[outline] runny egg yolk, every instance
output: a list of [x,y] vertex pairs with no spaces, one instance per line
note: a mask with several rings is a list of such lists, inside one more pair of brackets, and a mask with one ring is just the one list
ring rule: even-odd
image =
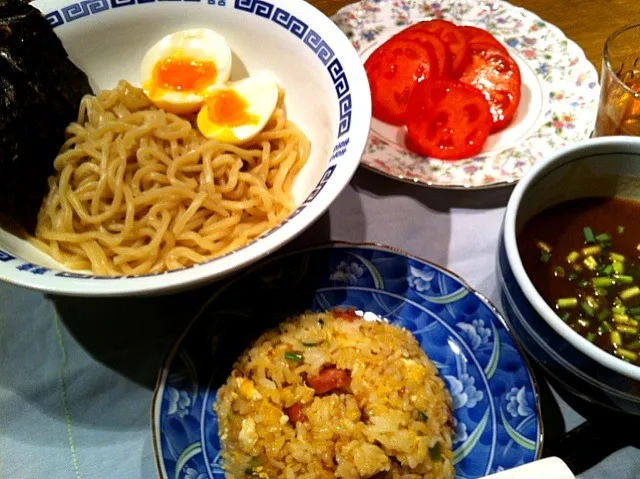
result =
[[202,107],[197,116],[197,127],[204,137],[225,143],[236,144],[241,144],[252,139],[266,126],[276,107],[279,97],[279,87],[276,81],[271,76],[264,73],[259,73],[253,76],[234,82],[226,86],[217,86],[207,90]]
[[205,101],[207,108],[208,118],[213,124],[231,128],[243,125],[248,125],[257,124],[259,120],[259,115],[250,114],[247,110],[249,106],[246,100],[233,89],[223,89],[212,92]]
[[187,57],[176,56],[162,59],[155,64],[153,74],[154,84],[155,88],[174,91],[192,92],[197,93],[215,83],[217,75],[217,69],[215,63],[210,61],[202,61]]

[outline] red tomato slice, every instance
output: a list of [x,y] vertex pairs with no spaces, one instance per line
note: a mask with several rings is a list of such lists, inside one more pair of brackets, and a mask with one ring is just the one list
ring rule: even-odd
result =
[[[402,31],[394,36],[390,41],[394,39],[401,39],[415,42],[429,48],[433,49],[438,67],[438,77],[446,77],[450,75],[452,62],[452,56],[449,49],[438,37],[431,33],[424,31],[409,28]],[[432,75],[432,79],[436,76]]]
[[460,81],[473,86],[482,91],[490,104],[493,121],[491,132],[503,130],[511,121],[518,107],[521,97],[521,77],[519,68],[509,54],[490,45],[477,43],[472,45],[471,52],[471,61],[460,77]]
[[463,33],[469,45],[480,43],[481,44],[492,45],[508,54],[506,47],[495,38],[492,34],[485,30],[476,27],[470,26],[459,26],[458,30]]
[[423,31],[436,35],[448,48],[452,55],[451,72],[451,77],[457,77],[464,69],[469,61],[469,48],[466,40],[463,34],[458,31],[458,27],[454,24],[445,20],[437,19],[435,20],[423,21],[409,27],[406,31],[414,30]]
[[410,141],[409,147],[418,153],[427,156],[449,160],[467,158],[479,153],[488,136],[492,122],[489,105],[483,94],[474,87],[452,80],[435,80],[418,84],[412,93],[407,118],[407,129]]
[[288,408],[285,408],[285,412],[289,418],[294,427],[297,422],[307,420],[306,416],[302,413],[302,409],[303,405],[299,402],[297,402]]
[[388,123],[399,125],[404,123],[409,95],[417,82],[430,78],[437,69],[437,60],[432,50],[408,40],[397,39],[388,41],[378,48],[365,62],[365,67],[371,90],[373,116]]
[[332,367],[322,369],[318,376],[308,377],[306,381],[308,386],[314,389],[317,394],[323,394],[336,389],[347,387],[350,383],[350,377],[348,371],[343,370]]

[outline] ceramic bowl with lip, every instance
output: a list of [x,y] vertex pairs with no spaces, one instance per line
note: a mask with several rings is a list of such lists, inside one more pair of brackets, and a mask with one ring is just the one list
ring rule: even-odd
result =
[[497,266],[503,309],[514,333],[518,337],[526,351],[554,378],[579,397],[621,412],[640,415],[640,367],[628,363],[604,351],[581,336],[562,321],[536,290],[524,269],[516,240],[525,223],[536,214],[556,204],[570,200],[588,197],[609,197],[614,196],[640,199],[640,137],[608,137],[595,139],[558,151],[537,164],[515,188],[507,206],[500,235]]
[[231,80],[237,80],[262,70],[274,73],[285,92],[285,104],[288,118],[297,124],[311,141],[311,156],[297,177],[293,189],[297,208],[285,221],[249,244],[228,254],[189,268],[159,274],[125,277],[96,276],[87,271],[69,271],[26,241],[0,228],[0,280],[56,294],[94,296],[116,296],[174,291],[219,279],[275,251],[302,232],[322,215],[348,183],[358,166],[368,135],[371,117],[371,100],[367,78],[360,59],[348,40],[333,22],[318,10],[302,0],[37,0],[31,3],[44,14],[75,64],[86,72],[95,91],[114,88],[121,78],[140,86],[140,64],[147,50],[165,35],[190,28],[211,28],[224,36],[234,54]]

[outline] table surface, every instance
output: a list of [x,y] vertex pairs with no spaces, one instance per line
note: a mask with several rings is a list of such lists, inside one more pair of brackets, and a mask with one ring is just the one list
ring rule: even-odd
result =
[[[93,300],[53,297],[0,283],[0,479],[60,479],[149,478],[157,476],[150,432],[149,408],[157,372],[169,347],[211,291],[208,287],[173,297]],[[474,287],[498,304],[498,289],[494,273],[494,260],[500,221],[511,190],[507,188],[475,192],[439,191],[398,183],[361,169],[330,210],[290,248],[331,239],[389,244],[445,266],[463,276]],[[640,20],[640,8],[635,0],[514,0],[516,4],[533,11],[560,28],[584,49],[589,59],[599,68],[602,48],[608,34],[624,24]],[[579,476],[583,479],[640,479],[640,450],[626,446]],[[585,420],[558,397],[560,408],[556,415],[557,403],[545,407],[543,414],[549,442],[553,431],[571,430]],[[314,0],[314,4],[329,15],[348,2],[329,0]]]

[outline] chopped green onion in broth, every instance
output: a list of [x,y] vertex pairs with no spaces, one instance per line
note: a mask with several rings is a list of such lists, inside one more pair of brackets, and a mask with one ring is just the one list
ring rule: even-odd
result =
[[587,340],[623,360],[640,366],[640,272],[638,266],[640,258],[640,220],[640,202],[618,198],[589,198],[572,201],[555,206],[531,219],[519,234],[518,243],[525,270],[544,299],[564,322]]

